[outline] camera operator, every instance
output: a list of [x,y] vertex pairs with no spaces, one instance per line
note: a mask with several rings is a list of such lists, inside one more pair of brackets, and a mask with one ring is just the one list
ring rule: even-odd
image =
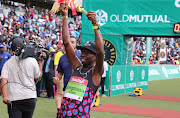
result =
[[[19,57],[15,55],[13,55],[4,65],[2,70],[1,79],[1,87],[3,96],[3,100],[4,104],[7,104],[8,108],[8,110],[9,118],[32,118],[36,103],[37,94],[36,93],[36,86],[34,80],[39,81],[41,80],[42,74],[41,69],[42,71],[42,59],[40,54],[39,58],[37,63],[36,58],[28,57],[24,59],[19,59]],[[18,47],[24,44],[24,40],[20,37],[15,37],[12,41],[12,49],[15,53],[17,51],[17,47]]]

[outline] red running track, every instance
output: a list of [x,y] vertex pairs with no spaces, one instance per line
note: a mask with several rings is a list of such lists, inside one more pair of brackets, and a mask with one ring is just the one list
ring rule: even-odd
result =
[[[159,100],[170,101],[180,102],[180,97],[166,96],[155,95],[151,95],[147,94],[148,95],[144,95],[136,97],[136,98],[149,99]],[[178,117],[180,118],[180,116]]]
[[123,114],[136,115],[150,117],[167,118],[180,118],[180,111],[170,110],[163,109],[151,108],[144,107],[132,106],[124,105],[108,104],[104,104],[106,105],[101,105],[97,107],[94,107],[90,110],[95,111],[100,111],[105,112],[118,113]]

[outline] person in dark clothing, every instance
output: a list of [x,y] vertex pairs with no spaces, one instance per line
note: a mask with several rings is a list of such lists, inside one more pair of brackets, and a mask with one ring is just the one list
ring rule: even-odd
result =
[[[42,81],[43,81],[44,80],[39,81],[37,81],[39,82],[35,81],[36,83],[36,87],[37,97],[41,97],[40,93],[41,94],[40,88],[41,82]],[[45,61],[46,57],[46,52],[42,52],[42,56],[41,56]],[[37,62],[38,61],[38,57],[36,57]]]
[[52,50],[51,48],[50,53],[51,54],[47,55],[47,59],[45,61],[43,68],[43,79],[45,82],[45,86],[47,93],[47,97],[50,99],[54,99],[53,83],[53,77],[55,76],[54,65],[54,53],[56,52],[53,48]]

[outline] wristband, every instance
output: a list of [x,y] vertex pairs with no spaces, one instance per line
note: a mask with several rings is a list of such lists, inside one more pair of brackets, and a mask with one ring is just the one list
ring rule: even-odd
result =
[[68,16],[63,16],[63,20],[64,19],[68,18]]
[[93,26],[92,29],[96,29],[99,30],[100,29],[100,25],[96,25],[98,26]]

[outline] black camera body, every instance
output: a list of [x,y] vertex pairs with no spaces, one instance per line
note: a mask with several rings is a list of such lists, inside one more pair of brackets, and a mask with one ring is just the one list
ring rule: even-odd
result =
[[19,58],[24,59],[28,57],[33,57],[37,54],[36,53],[37,46],[35,42],[30,42],[32,41],[28,42],[26,45],[22,44],[24,45],[19,45],[19,47],[17,47],[17,49],[15,53],[15,55],[21,57]]
[[15,55],[19,57],[19,59],[24,59],[28,57],[32,57],[36,58],[39,57],[42,51],[46,52],[50,52],[47,50],[46,50],[44,45],[40,42],[36,42],[32,40],[30,40],[25,46],[24,42],[24,38],[22,37],[16,37],[12,38],[9,42],[9,45],[12,41],[11,49],[15,51]]
[[19,46],[16,51],[15,55],[18,56],[19,56],[20,59],[24,59],[28,57],[35,57],[33,58],[39,57],[42,51],[46,52],[50,52],[47,50],[46,50],[43,44],[35,42],[36,41],[29,41],[25,46],[24,44]]

